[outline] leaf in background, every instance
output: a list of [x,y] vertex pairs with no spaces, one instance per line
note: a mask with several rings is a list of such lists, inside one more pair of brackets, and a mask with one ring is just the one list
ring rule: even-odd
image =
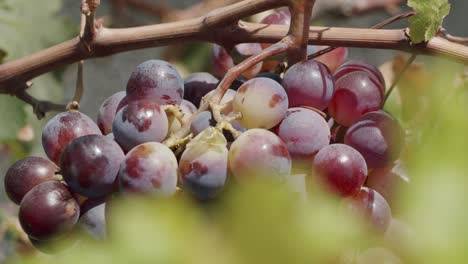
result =
[[416,11],[416,15],[412,16],[409,20],[410,24],[410,32],[409,32],[412,42],[416,44],[421,42],[428,41],[435,36],[439,28],[442,24],[444,17],[448,15],[450,11],[450,5],[447,0],[408,0],[408,6],[412,7]]
[[[62,6],[62,0],[50,0],[45,4],[39,1],[17,0],[0,0],[0,36],[0,60],[5,59],[6,61],[16,59],[33,53],[65,40],[72,36],[73,30],[68,24],[65,19],[58,14]],[[27,106],[22,102],[10,96],[0,94],[0,110],[3,110],[0,120],[0,124],[5,124],[0,130],[0,143],[15,138],[17,133],[18,129],[24,127],[25,123],[30,123],[36,130],[36,135],[40,135],[39,130],[43,125],[43,121],[39,122],[33,116],[31,106]],[[34,85],[29,92],[33,95],[41,99],[49,100],[59,102],[63,99],[63,89],[60,83],[57,79],[57,75],[51,73],[38,77],[33,80]],[[37,136],[34,143],[39,143]]]

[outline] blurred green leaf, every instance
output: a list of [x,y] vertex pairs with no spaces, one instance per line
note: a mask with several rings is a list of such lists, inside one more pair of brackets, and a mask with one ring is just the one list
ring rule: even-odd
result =
[[450,5],[448,0],[408,0],[408,6],[412,7],[417,13],[409,19],[410,25],[410,32],[409,32],[412,42],[417,44],[425,41],[429,41],[431,38],[435,36],[439,28],[442,24],[444,18],[449,14],[450,10]]
[[24,110],[24,103],[15,97],[7,95],[0,95],[0,111],[1,115],[0,120],[3,125],[0,130],[0,142],[8,140],[15,140],[17,135],[17,131],[21,128],[26,124],[27,116]]

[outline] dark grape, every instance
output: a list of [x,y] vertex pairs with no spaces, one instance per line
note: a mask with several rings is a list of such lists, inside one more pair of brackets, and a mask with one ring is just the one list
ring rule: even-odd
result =
[[390,224],[392,218],[391,209],[386,201],[379,193],[371,189],[364,187],[352,196],[347,198],[343,201],[343,205],[347,211],[354,215],[363,219],[368,223],[370,227],[382,234],[386,231]]
[[403,131],[397,120],[387,113],[381,110],[379,111],[370,112],[364,115],[348,129],[345,136],[344,143],[351,146],[360,152],[366,161],[368,168],[382,168],[390,165],[398,158],[401,151],[404,140]]
[[258,177],[262,178],[282,180],[289,178],[291,169],[291,158],[286,146],[280,138],[270,131],[262,129],[250,129],[243,133],[232,143],[229,152],[229,168],[233,176],[239,181],[244,181]]
[[330,114],[336,122],[344,126],[350,126],[358,120],[363,115],[369,112],[378,110],[382,107],[384,96],[381,85],[376,79],[372,77],[366,72],[358,71],[347,74],[336,82],[336,89],[329,107],[328,109]]
[[262,77],[271,79],[275,81],[279,84],[282,84],[283,79],[277,74],[275,73],[267,72],[263,72],[256,76],[258,77]]
[[316,112],[312,110],[298,107],[299,108],[292,108],[288,109],[286,116],[279,125],[277,131],[277,135],[283,140],[287,147],[290,154],[293,159],[305,159],[312,158],[322,148],[329,144],[330,140],[330,129],[325,119]]
[[137,146],[128,153],[121,165],[119,174],[120,188],[124,192],[147,193],[164,196],[172,195],[176,192],[177,178],[177,160],[172,151],[166,145],[156,142],[150,142]]
[[344,64],[340,67],[337,70],[334,75],[335,81],[339,80],[340,78],[349,73],[357,71],[363,71],[369,73],[371,76],[376,78],[381,85],[382,91],[384,94],[385,90],[385,81],[383,76],[379,69],[373,65],[361,62],[360,62],[351,61]]
[[117,108],[126,94],[125,90],[114,94],[109,97],[104,101],[100,107],[97,118],[97,124],[103,134],[106,135],[112,132],[112,124],[114,120]]
[[77,202],[64,184],[54,181],[50,181],[39,184],[26,194],[20,205],[19,216],[19,220],[22,227],[26,234],[36,240],[47,240],[54,239],[68,233],[72,230],[78,219],[80,212],[80,208]]
[[132,74],[128,82],[126,91],[129,102],[134,100],[143,99],[150,99],[155,100],[155,102],[161,105],[170,104],[180,104],[184,95],[184,81],[174,66],[166,61],[158,60],[148,60],[137,66],[137,67]]
[[284,75],[283,84],[289,99],[289,107],[306,106],[314,107],[319,110],[323,110],[327,107],[331,100],[335,89],[335,86],[333,78],[328,68],[323,64],[314,60],[309,60],[307,61],[298,63],[292,66]]
[[238,120],[241,125],[246,128],[260,128],[269,129],[277,125],[284,117],[288,108],[288,97],[282,86],[270,79],[261,77],[252,79],[243,84],[241,88],[237,92],[234,98],[233,107],[233,111],[242,113],[242,117]]
[[328,188],[333,192],[342,196],[351,196],[359,191],[366,179],[367,173],[367,167],[364,159],[360,153],[347,145],[341,144],[332,144],[321,149],[314,158],[313,166],[320,180],[325,183]]
[[67,146],[62,155],[60,167],[62,172],[63,178],[73,191],[84,196],[93,198],[105,196],[113,191],[114,187],[114,182],[117,176],[120,164],[124,159],[125,155],[117,143],[108,137],[100,135],[89,135],[75,139]]
[[118,112],[113,123],[113,132],[115,139],[126,152],[130,151],[133,147],[146,142],[159,142],[165,139],[167,135],[169,127],[168,119],[166,113],[161,108],[159,104],[153,100],[146,99],[132,101]]
[[190,76],[185,77],[184,82],[184,99],[192,103],[198,108],[200,104],[202,97],[208,93],[216,88],[219,81],[218,79],[209,73],[205,72],[198,72],[188,75]]
[[34,187],[43,182],[60,180],[61,176],[54,174],[58,171],[58,167],[48,159],[40,157],[27,157],[16,162],[9,168],[5,176],[4,182],[5,184],[5,191],[10,199],[15,203],[19,205],[24,196]]
[[90,235],[93,239],[102,240],[106,238],[106,228],[105,209],[106,205],[105,200],[101,198],[102,199],[89,199],[84,202],[81,206],[81,215],[79,219],[78,224],[85,233]]
[[227,142],[222,133],[217,129],[210,127],[202,132],[190,142],[188,143],[186,148],[181,157],[179,165],[179,177],[183,189],[199,199],[204,200],[214,198],[223,188],[226,182],[228,170],[228,151],[226,146]]
[[100,135],[102,134],[97,125],[87,116],[77,111],[68,111],[66,112],[60,113],[51,119],[44,127],[42,131],[42,143],[44,150],[47,155],[54,163],[59,164],[60,160],[60,156],[63,150],[68,144],[72,140],[81,136],[92,134],[96,134]]
[[216,121],[212,117],[212,115],[210,111],[204,111],[200,113],[194,118],[194,119],[191,124],[191,132],[195,135],[197,135],[210,126],[214,126],[216,125]]

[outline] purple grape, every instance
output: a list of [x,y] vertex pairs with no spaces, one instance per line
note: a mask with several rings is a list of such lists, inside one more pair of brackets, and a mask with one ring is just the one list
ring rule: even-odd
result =
[[163,196],[168,196],[176,193],[177,177],[177,160],[172,151],[166,145],[156,142],[150,142],[137,146],[128,153],[121,165],[119,174],[120,188],[124,192],[147,193]]
[[234,62],[230,54],[223,47],[218,45],[219,44],[213,44],[212,46],[211,57],[213,72],[214,75],[219,78],[223,78],[229,69],[235,67]]
[[63,150],[68,144],[71,141],[76,138],[86,135],[95,134],[100,135],[102,134],[97,125],[87,116],[77,111],[68,111],[60,113],[51,119],[44,127],[42,131],[42,144],[45,152],[50,160],[57,164],[60,162],[60,156]]
[[381,110],[379,111],[370,112],[364,115],[348,129],[345,136],[344,143],[358,150],[363,156],[366,161],[368,168],[382,168],[390,165],[398,158],[402,148],[404,140],[403,131],[397,120],[387,113]]
[[100,107],[97,118],[97,124],[103,134],[106,135],[112,132],[112,124],[114,120],[117,108],[122,100],[126,95],[126,91],[122,91],[114,94],[109,97],[104,101]]
[[60,180],[60,176],[55,174],[59,169],[55,164],[46,158],[38,157],[27,157],[16,162],[9,168],[5,176],[4,182],[5,184],[5,191],[10,199],[15,203],[19,205],[24,196],[34,187],[41,183],[48,181],[55,181]]
[[223,188],[226,182],[228,170],[228,150],[226,146],[227,142],[222,133],[216,129],[211,127],[203,131],[188,144],[180,159],[179,168],[179,177],[183,189],[199,199],[204,200],[214,198]]
[[234,97],[233,110],[242,114],[242,117],[238,120],[241,125],[246,128],[260,128],[269,129],[277,125],[284,117],[288,108],[288,97],[282,86],[270,79],[261,77],[249,80],[241,86]]
[[232,143],[229,152],[229,168],[233,176],[239,181],[247,181],[254,178],[262,178],[282,180],[289,178],[291,169],[291,158],[286,146],[278,136],[268,130],[260,129],[250,129],[243,133]]
[[200,104],[202,97],[208,93],[216,88],[219,81],[218,79],[209,73],[205,72],[198,72],[188,75],[190,76],[185,77],[184,82],[184,98],[194,104],[198,108]]
[[84,202],[81,206],[81,214],[79,219],[78,224],[85,233],[89,235],[93,238],[97,240],[102,240],[106,238],[106,228],[105,209],[106,205],[105,200],[101,198],[102,199],[89,199]]
[[127,152],[137,145],[148,142],[160,142],[164,140],[168,133],[168,127],[169,125],[167,116],[158,103],[153,100],[145,99],[147,100],[140,100],[132,101],[117,113],[113,125],[113,132],[115,139],[123,149]]
[[382,106],[384,97],[381,85],[376,79],[370,76],[367,72],[357,71],[348,74],[339,79],[336,83],[336,89],[329,107],[329,113],[338,124],[349,127],[359,119],[363,115],[369,112],[379,110]]
[[183,99],[184,93],[184,81],[174,66],[165,61],[159,60],[148,60],[139,65],[132,74],[127,84],[127,88],[126,90],[129,102],[134,100],[143,99],[152,99],[160,105],[171,104],[179,105]]
[[386,87],[384,78],[382,74],[378,68],[373,65],[361,62],[360,62],[351,61],[344,64],[340,67],[337,70],[334,75],[335,81],[338,81],[340,78],[349,73],[357,71],[363,71],[369,73],[372,77],[376,78],[381,85],[380,87],[382,88],[382,93],[385,93],[385,87]]
[[197,135],[210,126],[214,126],[216,125],[216,121],[212,117],[212,115],[210,111],[204,111],[200,113],[199,113],[193,120],[191,124],[191,132],[195,135]]
[[310,60],[298,63],[289,68],[285,74],[282,83],[289,99],[289,107],[308,106],[315,108],[319,110],[324,110],[329,104],[332,98],[335,88],[334,80],[328,68],[323,64],[314,60]]
[[36,240],[51,240],[64,235],[72,230],[78,219],[80,212],[80,208],[77,202],[64,184],[54,181],[50,181],[39,184],[26,194],[20,205],[19,216],[19,220],[22,227],[26,234]]
[[73,140],[66,148],[63,153],[60,166],[63,177],[66,182],[75,193],[92,198],[101,197],[111,193],[114,188],[114,183],[118,174],[120,163],[124,160],[125,156],[122,150],[117,143],[108,137],[100,135],[88,135]]
[[379,193],[371,189],[364,187],[352,196],[347,198],[343,201],[343,205],[348,212],[362,218],[368,223],[370,227],[382,234],[386,231],[390,224],[392,218],[391,209],[386,201]]
[[285,117],[278,126],[277,134],[283,141],[285,143],[290,154],[293,159],[310,159],[321,149],[329,144],[330,140],[330,129],[325,119],[316,112],[312,110],[304,108],[289,108]]
[[361,154],[349,146],[342,144],[334,144],[323,147],[317,154],[314,159],[313,166],[320,180],[333,192],[341,196],[351,196],[358,192],[365,182],[367,175],[367,167],[364,159]]

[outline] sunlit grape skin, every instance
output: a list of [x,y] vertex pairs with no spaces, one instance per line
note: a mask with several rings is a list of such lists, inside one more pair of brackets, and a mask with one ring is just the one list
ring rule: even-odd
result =
[[358,192],[365,182],[367,175],[367,167],[364,159],[361,154],[349,146],[342,144],[332,144],[321,149],[316,155],[313,162],[313,167],[320,181],[324,183],[329,190],[343,197],[350,196]]
[[379,69],[373,65],[366,63],[353,61],[349,61],[340,66],[334,74],[335,81],[339,80],[340,78],[349,73],[357,71],[363,71],[368,73],[372,75],[371,76],[376,78],[380,83],[381,84],[382,92],[383,94],[385,91],[385,81],[383,76]]
[[126,156],[120,167],[119,178],[119,184],[120,190],[124,192],[143,193],[151,194],[161,196],[168,196],[176,193],[177,177],[177,160],[172,151],[166,145],[156,142],[149,142],[144,144],[139,145],[131,150]]
[[5,187],[5,191],[10,199],[10,200],[19,205],[24,196],[34,187],[43,182],[50,181],[59,180],[60,176],[55,174],[58,170],[58,167],[48,159],[40,157],[27,157],[17,161],[8,170],[4,179]]
[[33,188],[24,198],[21,203],[19,213],[19,220],[24,231],[31,237],[38,240],[47,240],[59,237],[70,231],[77,222],[80,212],[80,208],[77,202],[64,184],[56,181],[48,181],[40,184]]
[[[179,107],[180,107],[180,110],[183,115],[182,119],[186,122],[188,121],[188,120],[191,116],[193,114],[197,111],[197,107],[191,103],[191,102],[184,99],[181,103]],[[169,112],[167,113],[166,114],[168,119],[169,133],[169,134],[174,132],[181,128],[181,124],[179,120]]]
[[[290,25],[291,21],[291,14],[288,8],[283,8],[279,10],[277,10],[263,18],[259,23],[271,25],[270,24],[286,25]],[[266,48],[272,45],[273,44],[266,43],[262,43],[262,48]]]
[[384,234],[390,224],[392,217],[391,210],[388,204],[384,198],[376,191],[366,187],[364,187],[352,196],[347,198],[343,201],[343,205],[346,209],[350,213],[362,218],[375,230],[380,233]]
[[289,176],[291,169],[291,157],[285,145],[280,138],[270,131],[262,129],[250,129],[245,132],[232,143],[229,152],[229,168],[234,178],[241,182],[260,177],[264,177],[268,179],[278,180],[284,180]]
[[293,159],[307,159],[311,158],[322,148],[329,144],[330,140],[330,129],[325,119],[316,112],[309,109],[297,107],[288,109],[285,118],[282,120],[277,129],[277,134],[283,141],[286,145],[290,154]]
[[261,77],[249,80],[241,86],[234,97],[233,108],[234,112],[238,112],[242,113],[242,117],[238,120],[241,125],[246,128],[259,128],[270,129],[279,123],[284,117],[288,108],[288,97],[281,85],[270,79]]
[[134,100],[143,99],[152,99],[160,105],[169,104],[174,104],[179,105],[183,99],[184,93],[184,81],[174,66],[166,61],[158,60],[149,60],[140,64],[132,73],[128,82],[126,91],[129,102]]
[[121,91],[112,95],[106,99],[104,101],[100,106],[97,118],[97,124],[104,136],[112,132],[112,124],[115,117],[116,112],[118,106],[122,100],[126,95],[126,91]]
[[366,161],[368,168],[383,168],[390,165],[398,158],[401,151],[404,139],[403,131],[397,120],[387,113],[381,110],[368,113],[359,118],[360,119],[348,129],[344,139],[344,143],[358,150],[363,156]]
[[223,188],[226,182],[228,170],[228,150],[226,146],[227,142],[222,133],[216,129],[211,127],[203,131],[188,144],[180,159],[179,166],[179,177],[183,190],[188,192],[199,199],[204,200],[214,198]]
[[200,104],[202,97],[208,93],[216,88],[219,81],[218,79],[209,73],[205,72],[197,72],[191,74],[184,78],[184,99],[189,101],[192,103],[198,108]]
[[282,84],[288,96],[289,102],[289,107],[308,106],[313,107],[319,110],[323,110],[327,107],[331,100],[335,89],[335,84],[331,73],[327,67],[323,64],[314,60],[308,60],[308,61],[297,63],[287,70],[284,76]]
[[60,113],[51,119],[44,127],[42,131],[42,144],[45,152],[51,161],[57,164],[60,162],[60,155],[69,142],[78,137],[91,134],[101,135],[102,134],[97,125],[93,121],[93,120],[84,114],[74,110]]
[[167,135],[169,127],[168,119],[166,114],[154,100],[145,99],[147,100],[138,100],[130,102],[116,114],[113,125],[113,132],[115,139],[123,149],[127,152],[137,145],[148,142],[159,142],[165,139]]
[[368,72],[357,71],[348,74],[340,78],[336,83],[336,89],[328,109],[330,114],[336,122],[344,126],[350,126],[358,120],[363,115],[369,112],[379,110],[382,106],[384,97],[382,93],[382,88],[380,83],[374,78],[370,76]]
[[114,188],[114,183],[119,171],[119,167],[125,156],[122,150],[115,141],[106,136],[98,135],[88,135],[76,139],[71,142],[64,151],[61,160],[60,167],[64,179],[73,191],[81,195],[92,198],[101,197],[112,192]]

